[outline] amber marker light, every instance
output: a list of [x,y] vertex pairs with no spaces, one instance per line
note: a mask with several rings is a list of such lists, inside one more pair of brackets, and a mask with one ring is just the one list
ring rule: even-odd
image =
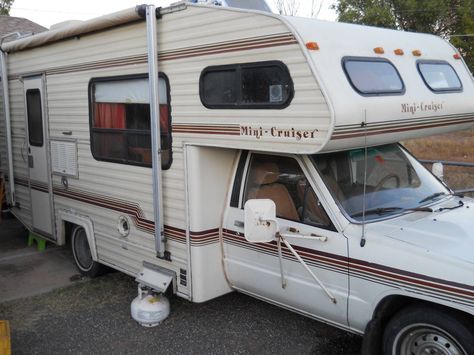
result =
[[375,47],[374,50],[375,53],[378,54],[384,54],[384,49],[381,47]]
[[318,50],[320,49],[318,43],[316,42],[307,42],[306,44],[306,48],[310,50]]
[[453,56],[454,59],[460,60],[461,59],[461,55],[459,53],[455,53]]
[[414,56],[418,57],[422,55],[421,51],[417,49],[412,51],[413,56]]
[[401,49],[395,49],[394,52],[396,55],[404,55],[404,51]]

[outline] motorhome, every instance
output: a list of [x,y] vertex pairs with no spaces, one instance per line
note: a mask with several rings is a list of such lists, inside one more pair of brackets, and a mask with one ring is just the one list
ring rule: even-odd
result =
[[435,36],[277,15],[264,12],[182,3],[163,8],[145,5],[80,23],[73,23],[1,45],[2,84],[1,167],[7,181],[8,202],[12,213],[31,231],[59,245],[70,243],[77,266],[84,275],[97,276],[105,265],[135,277],[141,293],[166,291],[193,302],[203,302],[236,290],[363,336],[365,354],[472,354],[474,350],[474,200],[455,194],[397,141],[474,127],[474,80],[459,53],[449,43]]

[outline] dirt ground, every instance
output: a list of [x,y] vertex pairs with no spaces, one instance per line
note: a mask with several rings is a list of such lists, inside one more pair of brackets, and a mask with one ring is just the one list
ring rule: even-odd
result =
[[133,279],[123,274],[116,272],[86,282],[82,282],[41,295],[0,303],[0,319],[8,319],[11,325],[13,354],[153,354],[318,354],[347,355],[360,353],[361,338],[344,332],[337,329],[238,293],[233,293],[202,304],[194,304],[178,298],[171,298],[171,314],[162,324],[154,328],[143,328],[130,318],[130,302],[136,295],[136,284]]
[[10,321],[13,354],[220,354],[316,354],[348,355],[360,353],[361,338],[356,336],[241,294],[233,293],[202,304],[195,304],[176,297],[171,299],[171,314],[160,326],[153,328],[142,328],[130,317],[130,303],[137,296],[136,283],[133,278],[118,272],[112,272],[93,280],[80,278],[73,264],[72,256],[67,248],[50,245],[42,252],[26,245],[27,234],[22,226],[15,220],[5,220],[0,226],[0,318]]

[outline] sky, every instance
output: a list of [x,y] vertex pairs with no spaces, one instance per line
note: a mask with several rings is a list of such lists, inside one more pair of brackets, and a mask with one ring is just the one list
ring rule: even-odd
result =
[[[175,0],[77,0],[15,0],[10,12],[11,16],[26,18],[47,28],[54,24],[70,20],[85,20],[128,8],[133,7],[138,4],[149,3],[164,7],[177,1]],[[333,10],[328,9],[334,0],[318,0],[323,2],[322,8],[318,18],[321,19],[334,21],[336,16]],[[299,16],[309,15],[311,0],[299,0]],[[267,0],[268,5],[272,5],[273,0]]]

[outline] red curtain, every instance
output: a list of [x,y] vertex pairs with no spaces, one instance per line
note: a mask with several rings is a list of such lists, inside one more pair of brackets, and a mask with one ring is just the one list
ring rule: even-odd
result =
[[162,135],[166,134],[170,131],[169,126],[169,116],[168,105],[166,104],[160,104],[159,106],[160,126],[160,131]]
[[[94,128],[121,129],[126,129],[126,116],[125,105],[121,103],[95,103],[94,108]],[[117,158],[121,159],[124,158],[125,138],[121,133],[97,132],[96,135],[100,135],[100,137],[95,148],[97,153],[102,157],[111,158]]]
[[126,129],[126,118],[125,105],[121,103],[95,103],[94,122],[94,128],[105,128]]

